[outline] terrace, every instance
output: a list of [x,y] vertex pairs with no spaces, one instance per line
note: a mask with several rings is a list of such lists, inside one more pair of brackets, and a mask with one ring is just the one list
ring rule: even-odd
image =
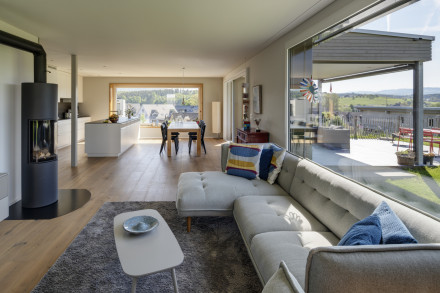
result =
[[[372,139],[350,139],[350,149],[331,149],[320,144],[311,144],[308,153],[315,162],[355,180],[363,183],[390,196],[395,198],[436,216],[440,218],[440,178],[437,171],[440,164],[440,157],[436,157],[434,161],[434,168],[427,167],[427,171],[422,167],[415,167],[411,168],[398,165],[395,153],[397,146],[397,142],[392,142],[388,140]],[[408,143],[402,143],[398,150],[404,150],[408,148]],[[424,146],[424,152],[429,151],[429,146]],[[437,153],[437,147],[433,150]]]

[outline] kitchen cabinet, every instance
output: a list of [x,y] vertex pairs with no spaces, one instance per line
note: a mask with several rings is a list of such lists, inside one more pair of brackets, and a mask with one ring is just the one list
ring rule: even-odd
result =
[[71,75],[70,73],[58,70],[57,72],[58,88],[58,101],[59,103],[61,99],[71,98]]
[[[71,99],[71,74],[65,71],[57,70],[56,67],[48,66],[47,69],[47,82],[50,83],[58,84],[58,102],[61,102],[61,99]],[[77,87],[78,95],[78,104],[83,102],[83,76],[78,76],[78,89]]]
[[88,157],[118,157],[137,142],[139,138],[140,122],[139,118],[133,118],[131,119],[121,119],[115,123],[103,123],[103,120],[86,123],[85,151]]
[[82,76],[78,76],[78,81],[77,79],[78,86],[77,90],[78,98],[78,103],[82,103],[83,101],[83,78]]
[[[58,125],[57,146],[58,148],[62,148],[71,145],[71,119],[64,119],[58,121]],[[90,122],[92,118],[88,117],[82,117],[78,118],[78,132],[77,141],[83,141],[85,138],[85,123]]]
[[56,84],[58,83],[57,76],[57,70],[56,68],[51,66],[47,66],[47,72],[46,70],[47,78],[46,76],[47,82],[48,83]]

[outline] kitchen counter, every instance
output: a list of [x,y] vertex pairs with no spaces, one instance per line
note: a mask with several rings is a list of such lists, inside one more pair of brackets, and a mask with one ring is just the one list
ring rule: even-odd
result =
[[129,119],[125,117],[120,117],[118,121],[119,122],[113,123],[111,122],[107,123],[103,122],[109,119],[105,119],[88,122],[87,124],[98,124],[117,125],[135,123],[140,121],[140,119],[138,118],[133,118]]
[[[58,139],[57,144],[57,148],[61,148],[72,145],[71,144],[71,119],[60,119],[57,121]],[[82,142],[85,138],[85,123],[90,122],[91,118],[87,116],[81,116],[83,117],[78,117],[77,122],[78,120],[78,127],[77,140]]]
[[[58,118],[57,122],[58,121],[69,121],[72,119],[70,118]],[[81,116],[77,117],[78,119],[85,118],[91,118],[88,116]]]
[[133,145],[136,144],[139,137],[140,119],[136,118],[128,119],[121,118],[117,123],[105,123],[101,120],[89,122],[85,124],[85,151],[88,157],[117,157],[124,153],[129,148]]

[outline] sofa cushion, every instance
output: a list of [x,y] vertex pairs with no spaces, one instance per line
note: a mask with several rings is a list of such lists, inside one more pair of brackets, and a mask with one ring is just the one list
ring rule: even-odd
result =
[[[229,149],[230,142],[226,142],[221,145],[221,169],[224,173],[226,170],[226,166],[228,157]],[[258,145],[265,149],[271,148],[272,144],[273,143],[251,143],[254,145]]]
[[234,207],[234,217],[246,242],[251,243],[253,237],[258,234],[266,232],[275,231],[327,231],[329,230],[290,196],[245,196],[235,200]]
[[270,149],[263,149],[261,154],[259,168],[260,168],[259,177],[259,178],[263,180],[267,180],[271,163],[271,162],[273,155],[273,149],[269,148]]
[[287,151],[283,148],[272,144],[271,148],[272,148],[274,152],[272,158],[267,181],[271,184],[275,183],[275,181],[277,178],[281,170],[286,152]]
[[290,272],[287,266],[284,261],[282,261],[279,268],[273,276],[269,280],[264,287],[262,293],[304,293],[304,291],[294,276]]
[[233,203],[236,198],[247,195],[289,195],[278,185],[271,185],[263,180],[250,180],[235,176],[231,176],[219,171],[209,171],[205,172],[192,172],[182,173],[179,178],[176,203],[177,209],[180,216],[205,216],[232,215]]
[[370,215],[364,219],[354,224],[343,237],[338,244],[339,246],[360,245],[375,245],[380,244],[381,239],[382,235],[382,231],[379,217],[376,215]]
[[255,264],[258,269],[259,276],[265,284],[277,270],[281,261],[285,262],[289,270],[304,289],[305,280],[305,271],[307,259],[310,250],[317,247],[336,245],[339,240],[332,232],[321,232],[307,231],[303,232],[283,231],[277,231],[258,234],[253,238],[250,250]]
[[286,152],[284,159],[283,164],[277,178],[277,182],[287,193],[288,191],[289,193],[296,170],[297,166],[301,159],[301,158],[292,154],[288,152]]
[[382,202],[375,210],[372,215],[376,215],[379,219],[381,225],[382,239],[382,244],[406,244],[417,243],[417,241],[411,234],[406,227],[402,222],[392,210],[386,202]]
[[254,145],[240,144],[231,143],[229,147],[228,159],[226,169],[227,174],[242,177],[248,179],[253,179],[258,178],[259,170],[259,166],[262,147],[258,145]]

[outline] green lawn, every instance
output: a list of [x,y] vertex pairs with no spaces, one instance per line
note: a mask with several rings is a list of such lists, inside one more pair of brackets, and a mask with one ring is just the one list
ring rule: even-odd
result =
[[409,168],[405,170],[417,176],[412,178],[400,179],[395,180],[391,179],[387,179],[386,182],[395,186],[399,187],[425,199],[440,205],[440,200],[435,191],[427,184],[423,178],[425,176],[433,179],[436,184],[436,189],[437,187],[440,189],[440,167],[428,167],[419,167]]
[[406,99],[398,98],[387,98],[382,96],[371,98],[368,96],[359,96],[354,98],[348,97],[339,97],[339,111],[347,112],[350,111],[350,105],[357,106],[379,106],[394,105],[398,103],[405,105],[409,102],[413,102]]

